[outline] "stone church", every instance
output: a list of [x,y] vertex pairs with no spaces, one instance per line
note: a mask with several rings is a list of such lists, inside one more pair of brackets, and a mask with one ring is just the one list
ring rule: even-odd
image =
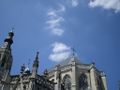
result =
[[100,71],[95,67],[95,63],[90,64],[86,64],[82,63],[74,56],[73,56],[69,58],[60,64],[57,65],[49,70],[48,69],[48,74],[49,80],[51,80],[57,83],[56,85],[55,83],[55,90],[107,90],[107,87],[106,76],[104,72]]
[[27,69],[24,65],[21,68],[21,73],[18,75],[10,75],[10,73],[12,65],[13,60],[12,55],[11,46],[13,42],[13,41],[12,37],[13,39],[14,34],[13,32],[9,32],[8,35],[9,36],[5,38],[3,46],[0,49],[0,90],[54,90],[54,82],[50,81],[45,75],[40,75],[36,72],[38,72],[39,62],[38,53],[39,55],[38,51],[37,54],[33,63],[32,69],[31,73],[28,67]]
[[13,60],[12,55],[12,51],[11,46],[13,42],[13,38],[14,34],[13,32],[9,32],[7,37],[5,38],[4,43],[0,48],[0,90],[107,90],[107,87],[106,76],[104,72],[98,70],[95,65],[94,63],[90,64],[85,64],[80,62],[78,58],[74,55],[65,60],[61,63],[49,69],[46,69],[43,74],[44,75],[40,75],[36,72],[38,72],[39,62],[39,53],[37,52],[36,56],[33,63],[32,70],[28,70],[30,69],[24,66],[26,65],[21,66],[21,70],[20,74],[16,75],[12,75],[10,74]]

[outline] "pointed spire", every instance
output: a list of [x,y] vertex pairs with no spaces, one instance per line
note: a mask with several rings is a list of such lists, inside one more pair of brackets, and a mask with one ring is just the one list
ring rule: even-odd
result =
[[32,72],[32,76],[34,79],[37,74],[38,69],[39,65],[39,57],[38,59],[39,52],[37,52],[35,59],[33,63]]
[[71,48],[72,60],[72,61],[76,61],[75,60],[77,56],[76,57],[76,52],[74,48]]
[[39,52],[37,52],[35,60],[38,60]]
[[38,55],[39,57],[39,52],[37,52],[33,65],[33,67],[37,67],[38,69],[39,65],[39,59]]
[[76,52],[74,48],[71,48],[72,52],[72,57],[75,57]]

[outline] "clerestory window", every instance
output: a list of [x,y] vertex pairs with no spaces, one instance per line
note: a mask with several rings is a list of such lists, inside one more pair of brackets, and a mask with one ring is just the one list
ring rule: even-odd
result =
[[63,79],[63,84],[64,90],[71,90],[71,79],[69,75],[65,75]]
[[79,81],[79,86],[80,90],[87,90],[88,86],[87,77],[83,72],[80,76]]

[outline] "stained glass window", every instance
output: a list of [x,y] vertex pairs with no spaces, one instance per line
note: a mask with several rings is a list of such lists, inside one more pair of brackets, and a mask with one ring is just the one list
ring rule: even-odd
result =
[[63,83],[64,87],[65,90],[71,90],[71,79],[69,75],[65,75],[63,79]]
[[79,86],[80,90],[87,90],[88,86],[87,77],[84,73],[80,75],[79,82]]

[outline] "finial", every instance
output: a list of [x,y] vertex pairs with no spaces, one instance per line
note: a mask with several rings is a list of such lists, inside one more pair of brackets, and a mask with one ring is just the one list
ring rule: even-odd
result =
[[95,65],[95,62],[92,62],[92,65]]
[[101,71],[101,76],[106,76],[105,72]]
[[12,27],[12,33],[13,31],[13,30],[16,28]]
[[12,39],[13,35],[14,37],[14,31],[13,33],[14,27],[13,28],[12,26],[11,31],[9,31],[8,35],[9,36],[7,37]]
[[22,74],[25,70],[25,65],[24,63],[21,67],[21,72]]
[[37,52],[37,55],[39,55],[39,52]]
[[38,51],[36,55],[36,61],[38,59],[39,53]]
[[75,54],[76,52],[74,48],[71,48],[72,52],[72,56],[75,57]]
[[10,33],[9,31],[9,36],[13,37],[14,35],[14,29],[16,28],[12,27]]
[[49,70],[45,69],[44,74],[46,77],[48,75],[48,71]]

